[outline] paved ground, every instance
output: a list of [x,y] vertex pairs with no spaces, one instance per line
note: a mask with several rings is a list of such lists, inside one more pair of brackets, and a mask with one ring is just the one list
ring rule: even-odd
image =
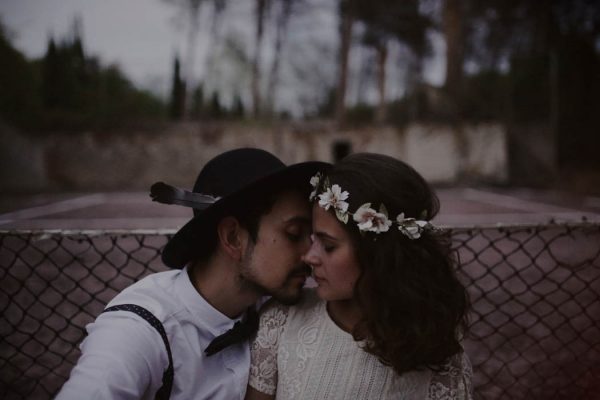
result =
[[[177,229],[191,217],[191,211],[182,207],[161,205],[150,201],[147,193],[139,192],[120,192],[118,193],[68,193],[27,196],[0,196],[0,230],[11,229]],[[552,219],[559,222],[579,222],[585,219],[592,221],[600,221],[600,198],[559,192],[522,189],[505,190],[484,188],[442,188],[437,190],[441,203],[441,211],[435,222],[439,225],[464,226],[474,225],[534,223],[545,223]]]

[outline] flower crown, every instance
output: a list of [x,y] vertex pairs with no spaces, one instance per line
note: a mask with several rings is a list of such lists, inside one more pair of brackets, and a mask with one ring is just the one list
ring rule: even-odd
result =
[[[322,173],[319,172],[310,179],[310,183],[313,189],[309,197],[310,202],[319,197],[318,205],[326,210],[333,209],[338,219],[345,224],[347,224],[350,214],[357,225],[360,232],[373,232],[377,234],[388,231],[393,224],[396,224],[400,232],[411,239],[418,239],[424,230],[430,230],[435,229],[430,222],[413,218],[405,218],[404,213],[400,213],[393,221],[389,219],[387,209],[383,203],[377,211],[371,207],[371,203],[366,203],[362,205],[353,213],[348,211],[349,203],[345,201],[349,198],[349,193],[342,190],[338,184],[330,185],[327,177],[321,186]],[[317,194],[320,185],[324,191],[320,194]]]

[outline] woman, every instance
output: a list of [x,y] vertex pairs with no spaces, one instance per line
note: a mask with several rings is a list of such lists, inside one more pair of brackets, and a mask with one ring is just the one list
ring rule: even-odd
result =
[[459,342],[467,327],[468,298],[464,287],[454,275],[455,262],[445,241],[428,221],[436,215],[439,207],[438,199],[424,179],[410,166],[391,157],[365,153],[347,156],[323,176],[312,177],[313,223],[312,245],[303,260],[312,267],[317,288],[307,290],[302,301],[293,307],[270,303],[262,314],[260,328],[252,347],[252,359],[247,399],[447,399],[471,399],[471,368]]

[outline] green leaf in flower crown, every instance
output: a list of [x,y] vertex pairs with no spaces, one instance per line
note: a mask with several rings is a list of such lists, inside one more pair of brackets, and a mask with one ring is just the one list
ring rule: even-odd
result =
[[338,219],[345,224],[347,224],[348,220],[348,213],[338,209],[336,209],[335,211]]

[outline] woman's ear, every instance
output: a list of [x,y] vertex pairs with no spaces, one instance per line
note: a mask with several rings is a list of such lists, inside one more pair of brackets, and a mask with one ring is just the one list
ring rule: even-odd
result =
[[242,227],[237,219],[231,216],[228,216],[219,221],[217,228],[217,232],[219,239],[219,246],[223,252],[236,261],[240,261],[244,253],[246,246],[248,237],[248,233],[245,228]]

